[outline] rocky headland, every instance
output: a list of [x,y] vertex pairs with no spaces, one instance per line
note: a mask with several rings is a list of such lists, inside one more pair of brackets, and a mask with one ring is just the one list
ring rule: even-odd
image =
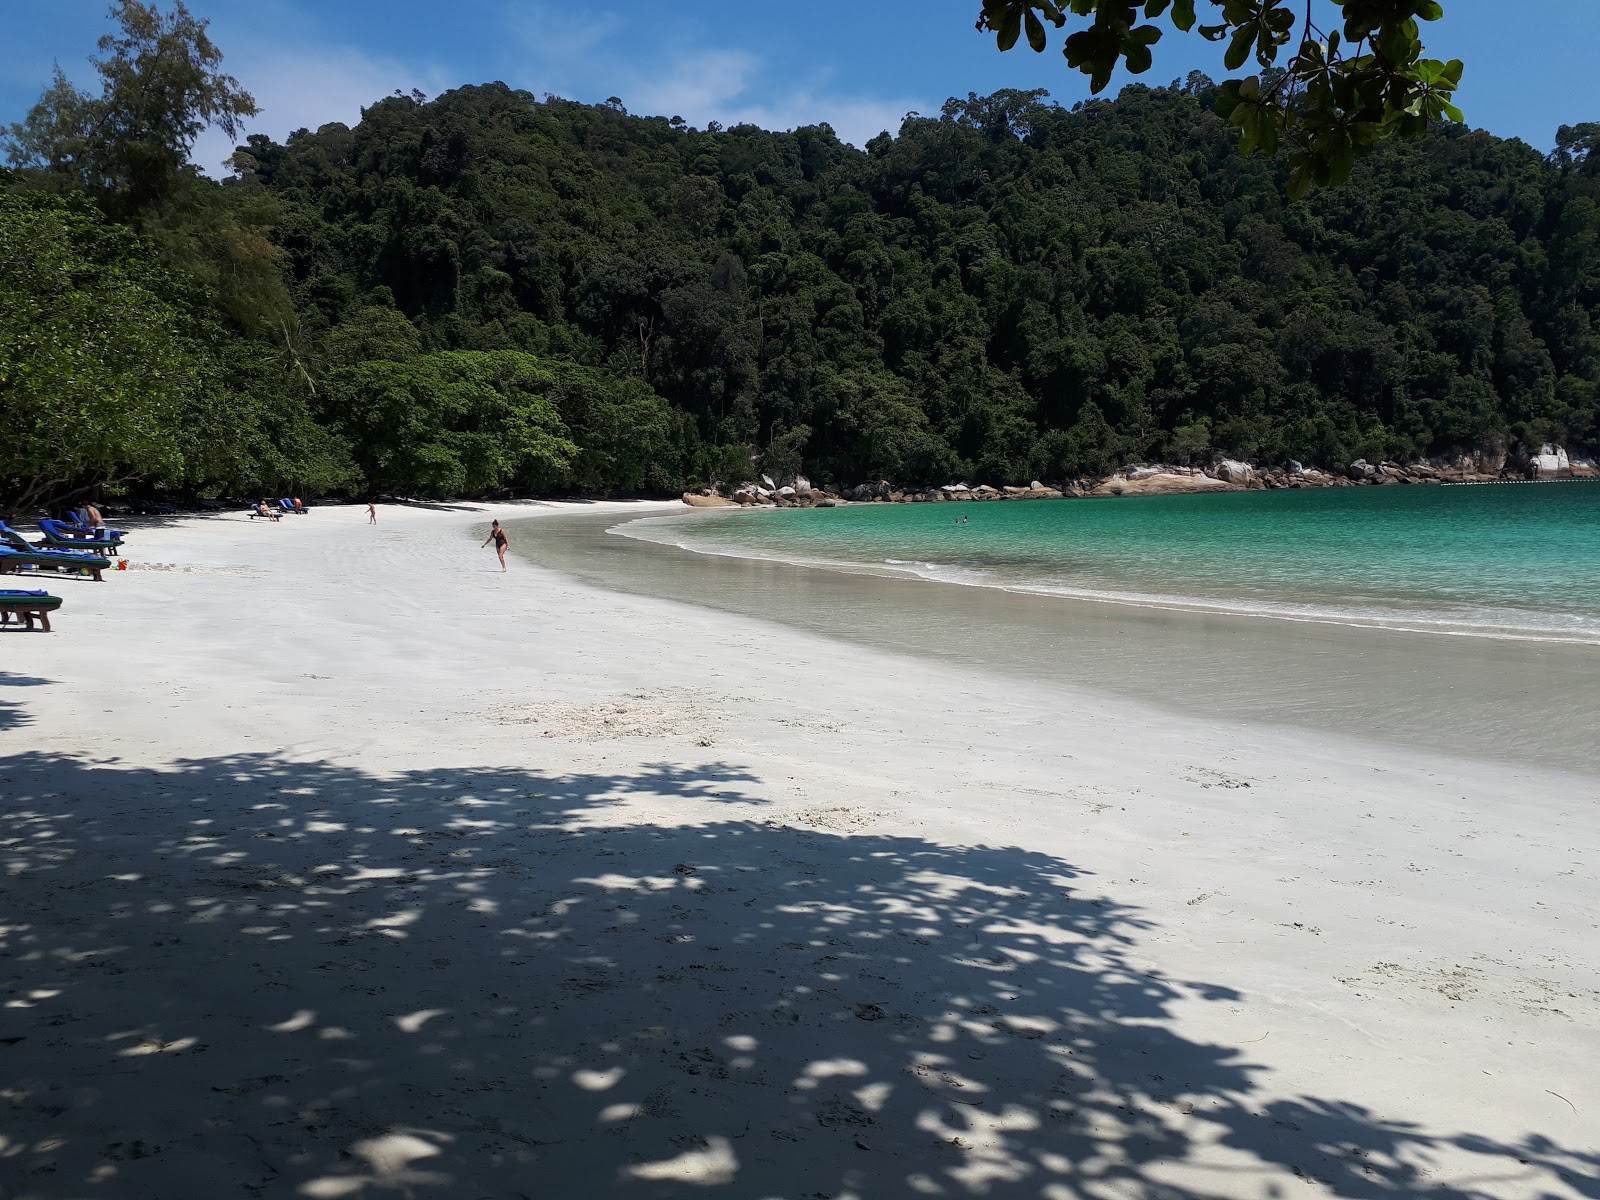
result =
[[1132,464],[1102,477],[1083,477],[1054,484],[1033,481],[1027,486],[996,486],[956,482],[934,487],[904,487],[885,480],[855,484],[816,486],[804,475],[762,479],[683,493],[683,502],[695,507],[829,507],[849,503],[936,503],[1075,498],[1094,498],[1257,490],[1288,490],[1331,487],[1505,483],[1600,478],[1600,467],[1590,458],[1569,454],[1567,448],[1546,444],[1536,454],[1518,455],[1502,451],[1426,459],[1408,463],[1359,459],[1336,467],[1320,468],[1291,460],[1270,466],[1222,457],[1205,467],[1164,464]]

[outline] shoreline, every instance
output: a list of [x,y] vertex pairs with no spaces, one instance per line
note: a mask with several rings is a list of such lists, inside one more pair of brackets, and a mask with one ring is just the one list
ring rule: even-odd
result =
[[1317,622],[1263,621],[1255,615],[1162,608],[863,571],[839,571],[781,560],[705,553],[669,542],[610,534],[625,523],[565,513],[546,561],[590,585],[661,597],[979,673],[985,681],[945,701],[956,714],[976,705],[1001,703],[1016,684],[1058,683],[1077,692],[1079,705],[1126,700],[1169,714],[1353,737],[1427,753],[1569,771],[1574,779],[1600,775],[1586,732],[1600,716],[1597,649],[1584,643],[1432,636],[1389,628]]
[[665,1198],[720,1185],[739,1195],[1071,1197],[1114,1194],[1267,1200],[1269,1196],[1583,1197],[1600,1185],[1589,1126],[1600,1037],[1600,976],[1592,957],[1600,828],[1573,775],[1155,706],[1070,681],[1014,678],[988,702],[949,708],[951,698],[990,693],[999,674],[695,604],[595,586],[522,560],[504,577],[479,541],[490,516],[510,521],[514,551],[545,559],[616,539],[567,527],[622,520],[646,507],[504,505],[443,510],[323,510],[272,527],[228,518],[177,520],[136,530],[117,580],[71,586],[54,635],[11,636],[0,682],[0,769],[8,815],[2,924],[9,961],[5,1185],[21,1200],[65,1200],[96,1188],[131,1197],[549,1194]]
[[919,574],[915,563],[886,560],[881,563],[789,557],[778,554],[761,554],[750,548],[722,549],[628,532],[632,526],[689,517],[702,520],[701,514],[734,511],[725,509],[693,509],[656,517],[643,517],[609,528],[608,533],[670,547],[695,555],[778,563],[806,569],[870,575],[891,578],[915,578],[924,582],[988,589],[1018,594],[1177,613],[1265,619],[1398,633],[1461,637],[1579,647],[1600,647],[1600,636],[1564,636],[1527,627],[1502,628],[1458,622],[1451,628],[1449,622],[1407,618],[1340,613],[1333,609],[1293,611],[1220,599],[1109,592],[983,579],[955,579]]

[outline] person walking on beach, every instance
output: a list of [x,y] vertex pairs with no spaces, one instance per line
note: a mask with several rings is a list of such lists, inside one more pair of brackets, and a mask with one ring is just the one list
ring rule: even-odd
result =
[[378,524],[375,502],[369,502],[368,506],[369,524]]
[[492,521],[490,536],[482,545],[487,546],[492,541],[495,545],[503,574],[507,570],[506,561],[506,553],[509,543],[508,538],[497,519]]

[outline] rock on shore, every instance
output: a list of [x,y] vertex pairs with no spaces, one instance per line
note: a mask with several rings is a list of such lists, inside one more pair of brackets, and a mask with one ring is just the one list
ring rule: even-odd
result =
[[1569,456],[1567,448],[1546,443],[1537,455],[1530,456],[1529,472],[1532,477],[1539,479],[1582,478],[1600,478],[1600,469],[1593,460]]
[[1228,491],[1460,483],[1484,483],[1573,478],[1600,478],[1600,469],[1592,459],[1570,455],[1566,448],[1546,443],[1537,454],[1515,458],[1502,451],[1458,455],[1408,463],[1359,459],[1324,470],[1292,460],[1268,466],[1223,457],[1207,468],[1146,463],[1123,467],[1106,477],[1077,479],[1054,488],[1034,479],[1028,486],[996,486],[957,481],[936,487],[901,489],[885,479],[846,487],[816,486],[803,475],[789,475],[779,484],[769,476],[732,486],[726,498],[713,489],[683,494],[684,503],[697,507],[745,506],[830,507],[847,503],[949,503],[1092,497],[1122,497]]
[[1086,490],[1086,494],[1092,496],[1132,496],[1238,490],[1236,486],[1227,481],[1185,468],[1153,468],[1145,467],[1117,473]]

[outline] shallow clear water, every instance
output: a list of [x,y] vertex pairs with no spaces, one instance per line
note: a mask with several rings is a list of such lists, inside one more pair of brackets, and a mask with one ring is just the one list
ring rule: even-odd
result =
[[848,506],[834,509],[730,511],[705,520],[702,513],[633,522],[623,532],[697,551],[1115,602],[1434,632],[1600,644],[1600,483],[1513,486],[1353,488],[1103,500]]

